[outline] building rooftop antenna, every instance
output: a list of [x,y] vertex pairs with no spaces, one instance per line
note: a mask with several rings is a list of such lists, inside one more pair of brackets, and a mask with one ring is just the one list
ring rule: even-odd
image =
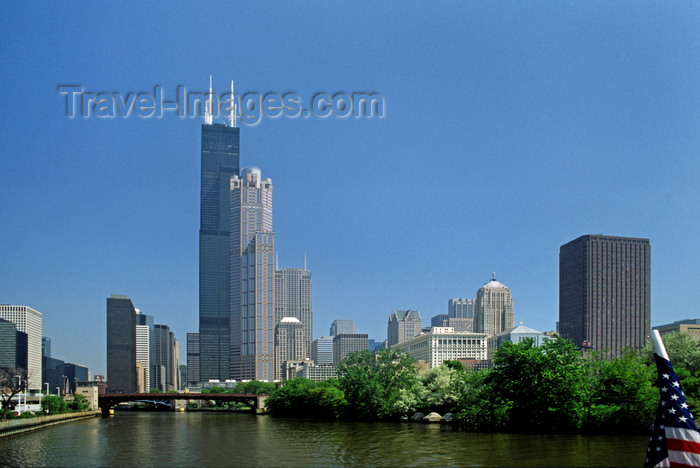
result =
[[206,125],[212,125],[213,121],[213,115],[212,108],[213,104],[212,99],[212,75],[210,75],[210,81],[209,92],[207,101],[205,105],[205,110],[204,121]]
[[231,127],[236,127],[236,101],[234,93],[234,82],[232,79],[231,84],[231,91],[230,89],[232,103],[231,106],[230,110],[229,123]]

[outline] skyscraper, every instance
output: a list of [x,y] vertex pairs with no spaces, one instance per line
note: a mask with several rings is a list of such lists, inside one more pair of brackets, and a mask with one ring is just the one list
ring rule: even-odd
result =
[[307,353],[311,348],[313,333],[312,289],[311,274],[305,265],[304,269],[294,268],[275,269],[275,304],[276,316],[275,320],[278,325],[283,317],[295,317],[300,321],[304,328]]
[[230,308],[229,291],[230,207],[230,178],[239,173],[239,159],[240,129],[235,126],[235,119],[231,118],[228,125],[213,123],[212,100],[209,99],[205,115],[205,122],[201,128],[201,197],[199,243],[199,321],[200,343],[200,371],[202,380],[217,379],[226,379],[230,377]]
[[476,301],[475,299],[457,298],[451,298],[448,302],[448,314],[449,318],[473,319],[475,310]]
[[355,334],[355,326],[353,320],[337,319],[332,322],[330,329],[330,335],[335,336],[339,334]]
[[195,386],[200,381],[200,354],[199,333],[187,333],[187,384]]
[[305,328],[299,319],[295,317],[283,317],[275,327],[275,349],[276,359],[275,364],[276,380],[287,380],[287,375],[285,362],[289,361],[297,361],[307,358],[307,341],[304,334]]
[[322,336],[312,342],[312,347],[309,355],[316,365],[333,365],[333,336]]
[[143,381],[143,391],[148,392],[152,388],[150,380],[151,358],[151,328],[147,325],[136,325],[136,358],[137,360],[145,370]]
[[594,350],[607,350],[607,355],[612,358],[619,356],[624,347],[642,348],[650,331],[650,239],[592,235],[585,235],[561,246],[559,258],[559,331],[563,337],[573,340],[577,346]]
[[[273,185],[270,179],[263,179],[259,168],[245,168],[239,177],[234,175],[230,181],[230,291],[231,331],[231,379],[273,380],[275,373],[274,330],[275,324],[275,293],[273,210]],[[204,344],[200,329],[200,345]]]
[[512,296],[511,291],[508,287],[496,280],[495,273],[491,281],[478,290],[475,306],[474,317],[474,333],[485,333],[488,335],[494,335],[514,327],[514,317]]
[[387,332],[387,340],[388,346],[392,346],[415,337],[421,333],[422,327],[420,315],[420,311],[408,310],[396,310],[389,316]]
[[349,354],[353,352],[367,350],[368,348],[368,334],[345,333],[341,333],[334,336],[333,341],[333,364],[337,365]]
[[26,356],[22,361],[26,360],[26,367],[29,389],[39,391],[42,387],[42,313],[26,306],[8,305],[0,305],[0,318],[12,322],[16,327],[17,331],[27,334],[26,343]]
[[125,295],[111,295],[107,300],[107,393],[133,393],[138,390],[136,366],[136,311],[131,300]]

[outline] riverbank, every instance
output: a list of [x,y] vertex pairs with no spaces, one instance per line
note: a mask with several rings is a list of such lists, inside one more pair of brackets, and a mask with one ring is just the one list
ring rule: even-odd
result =
[[0,421],[0,437],[3,437],[42,428],[75,420],[90,418],[100,416],[100,412],[87,411],[83,412],[79,412],[53,415],[39,416],[32,418],[15,419]]

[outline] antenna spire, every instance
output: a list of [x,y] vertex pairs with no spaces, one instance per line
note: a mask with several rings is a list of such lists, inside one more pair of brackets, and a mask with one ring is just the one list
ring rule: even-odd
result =
[[229,123],[231,127],[236,127],[236,102],[234,92],[234,82],[232,79],[231,84],[231,105],[230,110]]
[[276,265],[275,269],[278,270],[279,270],[279,260],[278,253],[275,253],[276,261]]
[[307,256],[305,252],[304,257],[304,271],[307,271]]
[[205,124],[210,125],[213,123],[213,118],[212,105],[213,107],[212,96],[213,93],[212,88],[212,75],[210,75],[210,82],[208,98],[205,107],[205,111],[204,120]]

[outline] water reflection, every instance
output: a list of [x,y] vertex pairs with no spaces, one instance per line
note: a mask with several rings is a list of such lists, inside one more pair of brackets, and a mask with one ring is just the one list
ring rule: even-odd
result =
[[596,436],[501,434],[482,434],[444,430],[439,425],[376,423],[335,423],[279,419],[242,414],[180,413],[150,413],[124,412],[110,418],[98,418],[69,423],[41,430],[0,439],[0,466],[376,466],[502,466],[573,467],[638,466],[642,464],[646,449],[646,436]]

